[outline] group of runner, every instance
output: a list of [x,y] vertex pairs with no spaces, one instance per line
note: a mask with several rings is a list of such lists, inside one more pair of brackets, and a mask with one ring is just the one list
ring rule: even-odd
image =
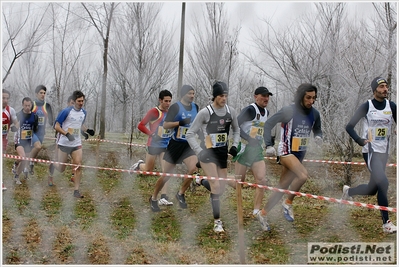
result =
[[[81,91],[74,91],[68,99],[68,106],[60,112],[54,121],[51,105],[44,100],[48,89],[44,85],[40,85],[35,88],[36,100],[26,97],[22,98],[22,109],[17,113],[8,103],[11,93],[3,88],[2,94],[3,100],[3,140],[2,144],[4,153],[7,148],[9,130],[15,132],[14,137],[15,149],[19,157],[30,158],[36,158],[42,147],[47,123],[56,130],[56,158],[57,162],[66,163],[69,155],[72,160],[72,164],[81,165],[82,157],[82,149],[81,134],[85,136],[94,135],[94,130],[87,128],[84,124],[86,116],[86,111],[82,108],[86,97]],[[25,179],[34,174],[34,161],[22,160],[15,160],[12,170],[14,176],[14,180],[17,185],[21,184],[20,176],[23,172]],[[81,172],[80,168],[74,168],[74,192],[73,196],[79,198],[83,197],[79,191],[80,180]],[[62,173],[65,169],[65,165],[57,163],[49,165],[48,185],[53,187],[53,174],[55,168]],[[3,181],[2,185],[3,191],[7,189]]]
[[[235,109],[227,104],[229,88],[224,82],[213,83],[212,103],[201,109],[194,103],[195,89],[189,85],[182,86],[180,93],[180,100],[171,105],[172,95],[167,89],[159,94],[159,106],[150,110],[138,126],[139,130],[148,135],[146,162],[139,160],[130,168],[135,171],[153,171],[155,159],[158,155],[163,174],[157,181],[152,195],[149,200],[150,207],[153,212],[161,212],[160,205],[174,205],[167,196],[165,185],[170,177],[165,173],[173,173],[176,165],[185,163],[188,175],[193,175],[198,167],[202,168],[206,175],[213,179],[185,178],[175,197],[182,209],[187,208],[185,193],[192,181],[209,189],[214,221],[214,232],[224,232],[220,208],[220,197],[224,192],[226,183],[235,188],[235,183],[221,178],[227,178],[227,162],[229,153],[235,165],[235,178],[245,181],[247,169],[251,168],[256,184],[267,185],[265,156],[277,156],[277,163],[283,166],[278,188],[299,191],[308,178],[308,172],[302,163],[311,139],[319,146],[323,143],[320,114],[313,106],[317,98],[318,88],[312,84],[304,83],[297,88],[293,103],[284,107],[268,119],[267,107],[269,99],[273,94],[264,86],[256,88],[254,92],[254,101],[237,115]],[[359,145],[363,146],[363,154],[371,174],[369,183],[352,188],[347,185],[343,187],[343,200],[355,195],[373,195],[378,193],[378,205],[388,206],[388,180],[385,173],[385,167],[388,159],[389,139],[393,120],[396,124],[396,103],[387,100],[388,84],[384,78],[376,77],[371,84],[374,99],[366,102],[358,109],[346,128],[347,132]],[[273,192],[263,208],[264,189],[256,187],[255,191],[253,215],[257,218],[263,231],[270,231],[267,215],[283,196],[283,192]],[[288,222],[294,222],[293,202],[295,195],[290,193],[282,203],[282,213]],[[382,228],[385,233],[396,233],[396,227],[389,219],[387,211],[381,211],[383,223]],[[281,123],[280,140],[276,151],[271,131],[277,123]],[[352,128],[364,117],[364,132],[360,138]],[[157,199],[160,191],[162,196]]]

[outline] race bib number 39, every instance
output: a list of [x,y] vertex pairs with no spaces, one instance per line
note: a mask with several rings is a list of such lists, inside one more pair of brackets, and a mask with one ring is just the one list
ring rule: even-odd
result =
[[8,126],[10,125],[6,124],[3,124],[2,127],[2,134],[4,135],[8,133]]
[[206,148],[213,148],[225,146],[227,142],[227,133],[218,133],[216,134],[211,134],[205,137],[205,140]]
[[32,130],[22,130],[21,133],[21,139],[31,139],[32,137]]
[[161,137],[162,138],[167,138],[171,136],[171,130],[169,129],[165,129],[161,126],[158,127],[157,135]]
[[309,137],[293,137],[292,140],[292,151],[298,152],[299,151],[305,151],[309,142]]
[[74,136],[74,137],[78,137],[80,132],[80,129],[70,128],[68,128],[68,132]]
[[38,117],[38,125],[44,125],[44,123],[45,117]]

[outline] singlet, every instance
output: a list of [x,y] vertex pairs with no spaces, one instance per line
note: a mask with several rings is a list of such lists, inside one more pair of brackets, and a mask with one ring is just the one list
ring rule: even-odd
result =
[[9,128],[11,124],[11,113],[10,108],[11,107],[7,106],[3,109],[2,116],[2,134],[4,139],[7,135],[9,130]]
[[48,113],[46,107],[47,103],[45,101],[44,104],[42,106],[38,106],[36,103],[36,101],[33,101],[33,105],[32,112],[38,115],[38,134],[40,135],[44,135],[45,133],[45,124],[47,121]]
[[172,139],[176,141],[183,142],[187,142],[186,137],[186,133],[197,114],[198,112],[197,108],[193,102],[189,105],[191,105],[191,109],[190,111],[186,110],[183,104],[179,101],[175,103],[179,106],[179,111],[176,115],[174,119],[174,121],[180,121],[186,118],[191,118],[190,124],[184,125],[185,126],[180,126],[180,125],[174,128],[174,132],[172,136]]
[[[158,136],[162,138],[161,140],[155,141],[153,141],[152,137],[149,141],[148,145],[154,147],[159,147],[166,148],[168,144],[172,134],[173,134],[172,129],[164,129],[163,126],[164,122],[167,112],[165,112],[159,109],[159,107],[155,107],[159,114],[158,118],[154,120],[149,122],[150,126],[150,130],[153,132],[156,132]],[[156,129],[153,128],[156,127]]]
[[206,128],[206,133],[204,133],[205,139],[205,147],[209,149],[214,148],[226,147],[227,149],[228,143],[228,137],[230,129],[230,126],[232,122],[232,118],[229,107],[226,104],[226,114],[223,116],[218,116],[211,105],[205,106],[208,110],[210,115],[209,123],[208,121]]
[[73,135],[75,139],[74,141],[69,141],[65,135],[61,135],[58,141],[58,145],[69,147],[76,147],[81,146],[82,142],[81,141],[81,137],[80,133],[81,129],[86,117],[86,112],[84,109],[76,110],[72,105],[62,110],[57,117],[56,122],[58,122],[63,130]]
[[373,104],[371,100],[368,100],[369,107],[368,112],[363,123],[363,131],[362,138],[370,140],[371,142],[362,147],[362,152],[365,153],[374,152],[383,153],[387,153],[389,148],[389,141],[392,123],[393,121],[392,111],[388,100],[385,100],[386,102],[385,108],[382,110],[377,110]]
[[[251,137],[261,141],[263,142],[264,138],[263,139],[264,125],[267,120],[267,111],[265,108],[265,113],[266,114],[262,115],[258,107],[254,102],[250,105],[253,106],[255,110],[256,114],[252,121],[247,121],[243,122],[240,126],[241,129]],[[247,141],[243,139],[241,141],[244,143],[248,142]]]
[[16,135],[15,134],[15,139],[16,143],[20,144],[21,143],[31,143],[31,142],[33,135],[34,127],[36,119],[36,115],[32,112],[30,114],[26,114],[21,111],[18,114],[18,119],[20,123],[20,126]]

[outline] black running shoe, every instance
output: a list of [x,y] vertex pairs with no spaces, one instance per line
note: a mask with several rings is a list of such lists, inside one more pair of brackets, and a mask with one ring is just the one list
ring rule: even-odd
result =
[[187,207],[187,203],[186,203],[184,194],[180,195],[179,194],[177,191],[176,196],[177,201],[178,199],[179,204],[182,209],[186,209]]
[[156,200],[152,200],[152,195],[149,200],[151,209],[153,212],[157,212],[161,211],[161,210],[158,205],[158,201]]
[[79,198],[83,198],[85,197],[81,195],[79,191],[80,190],[74,190],[74,197]]

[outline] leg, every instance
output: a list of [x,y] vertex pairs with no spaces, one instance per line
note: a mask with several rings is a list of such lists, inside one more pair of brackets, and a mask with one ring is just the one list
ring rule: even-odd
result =
[[[192,155],[183,160],[184,164],[187,166],[188,172],[187,174],[192,175],[195,171],[197,167],[196,166],[196,162],[197,164],[198,160],[197,156],[193,155]],[[187,189],[189,188],[192,181],[192,179],[190,178],[184,179],[181,188],[179,191],[179,194],[184,194]]]
[[[265,177],[266,175],[266,166],[264,161],[257,161],[259,162],[254,162],[251,167],[255,179],[255,183],[259,185],[266,185],[267,181]],[[254,207],[254,212],[260,209],[262,205],[263,198],[264,196],[265,190],[266,189],[257,187],[255,188]]]
[[[76,170],[76,167],[72,167],[75,169],[74,180],[74,196],[79,198],[84,197],[80,195],[79,190],[80,183],[81,177],[81,167],[78,167]],[[71,153],[72,160],[72,164],[81,165],[82,161],[82,148],[75,150]]]
[[[295,174],[295,178],[292,182],[290,186],[290,190],[295,191],[299,191],[302,186],[306,181],[308,176],[308,173],[306,169],[298,159],[296,156],[292,155],[288,155],[288,156],[279,158],[282,165]],[[291,194],[286,198],[292,202],[295,196]]]
[[[38,154],[42,148],[42,144],[41,144],[40,140],[38,140],[34,142],[33,147],[30,153],[30,158],[36,158]],[[34,163],[32,160],[30,163],[30,174],[34,175],[32,174],[34,174],[33,166],[34,168]]]

